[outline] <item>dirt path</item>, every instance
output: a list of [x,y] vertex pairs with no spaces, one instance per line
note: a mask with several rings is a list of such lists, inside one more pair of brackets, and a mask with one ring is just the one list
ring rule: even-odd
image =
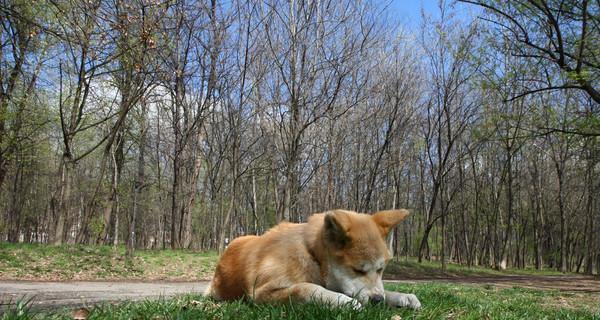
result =
[[207,281],[198,282],[90,282],[86,281],[78,282],[49,282],[27,281],[0,281],[0,311],[15,304],[17,300],[23,298],[27,299],[32,298],[32,308],[37,309],[54,309],[62,307],[86,307],[103,302],[115,302],[127,300],[138,300],[172,296],[187,293],[202,293],[208,283]]
[[[208,283],[207,281],[187,282],[136,282],[126,281],[110,282],[92,281],[70,282],[11,281],[0,281],[0,312],[15,303],[19,298],[32,299],[32,305],[34,309],[54,309],[62,307],[73,307],[90,306],[103,302],[115,302],[127,300],[137,300],[171,296],[186,293],[202,293]],[[429,282],[445,282],[480,285],[490,285],[500,287],[511,287],[515,286],[539,289],[552,289],[567,292],[589,293],[595,296],[600,294],[600,279],[588,276],[495,276],[493,277],[464,277],[442,278],[421,278],[386,280],[388,282],[402,282],[406,283]]]
[[600,277],[579,275],[573,276],[538,276],[516,275],[507,275],[505,276],[491,276],[487,277],[481,276],[466,277],[462,276],[458,277],[442,277],[438,278],[424,277],[404,278],[400,279],[388,280],[390,282],[444,282],[466,284],[489,285],[500,287],[511,287],[516,286],[525,288],[558,290],[564,292],[568,292],[591,293],[600,294]]

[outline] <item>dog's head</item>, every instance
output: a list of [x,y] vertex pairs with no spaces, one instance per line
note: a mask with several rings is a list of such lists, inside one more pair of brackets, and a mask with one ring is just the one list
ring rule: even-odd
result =
[[327,288],[356,298],[362,303],[383,301],[385,297],[382,279],[382,274],[387,262],[391,257],[386,240],[390,230],[405,218],[409,214],[407,210],[388,210],[378,212],[372,215],[360,214],[351,211],[335,210],[325,214],[323,227],[325,246],[327,247],[329,259],[328,263]]

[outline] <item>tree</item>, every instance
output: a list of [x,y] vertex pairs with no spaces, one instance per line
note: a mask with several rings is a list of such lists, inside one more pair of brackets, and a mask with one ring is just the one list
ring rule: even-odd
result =
[[[563,82],[557,83],[543,77],[532,79],[529,86],[524,88],[522,93],[514,95],[511,99],[515,99],[525,95],[551,90],[572,89],[582,90],[597,103],[600,103],[600,90],[597,85],[600,74],[599,50],[600,46],[600,18],[598,14],[599,6],[596,1],[521,0],[515,1],[503,1],[499,0],[483,1],[459,0],[461,2],[475,4],[485,9],[487,15],[483,19],[492,23],[501,31],[498,41],[507,43],[507,47],[511,48],[511,54],[524,59],[533,64],[546,66],[549,70],[557,66],[565,75]],[[535,83],[546,83],[540,87]]]
[[275,65],[266,73],[269,80],[265,99],[272,101],[269,115],[277,125],[279,141],[277,145],[281,156],[284,184],[282,190],[282,199],[277,210],[280,220],[299,220],[296,210],[297,192],[300,188],[302,155],[311,152],[306,149],[304,138],[308,130],[325,117],[335,118],[347,111],[352,105],[337,109],[336,104],[350,82],[355,69],[359,67],[359,62],[374,39],[372,33],[376,27],[368,10],[363,9],[364,4],[353,1],[344,1],[339,3],[295,1],[274,1],[264,6],[262,20],[268,58]]
[[[36,139],[47,120],[47,106],[36,101],[39,78],[48,50],[52,45],[46,34],[31,21],[37,19],[42,20],[46,18],[43,13],[43,4],[16,1],[7,3],[0,10],[0,38],[2,42],[0,46],[0,95],[0,191],[10,169],[14,170],[10,187],[7,190],[10,197],[7,216],[8,240],[12,242],[17,242],[24,220],[23,210],[25,206],[23,194],[32,188],[30,181],[33,177],[26,168],[37,164],[32,152],[37,146]],[[38,107],[37,116],[29,116]]]
[[219,88],[222,46],[226,29],[225,21],[219,14],[217,2],[213,0],[207,6],[191,1],[180,1],[169,8],[169,16],[163,28],[170,38],[165,40],[167,50],[164,54],[164,73],[163,84],[169,91],[170,107],[173,135],[173,144],[172,163],[173,177],[171,187],[171,248],[186,248],[190,246],[192,227],[192,209],[197,193],[197,183],[202,161],[200,157],[200,146],[202,138],[203,126],[208,114],[218,103],[217,99]]
[[[456,162],[460,162],[460,158],[455,158],[455,145],[466,130],[476,113],[475,102],[468,94],[468,84],[476,69],[469,61],[471,48],[476,39],[476,30],[474,25],[470,26],[463,30],[455,28],[446,18],[447,10],[444,2],[439,2],[440,20],[432,23],[433,29],[423,25],[422,30],[422,44],[427,57],[428,64],[430,98],[425,103],[425,108],[422,123],[423,136],[428,169],[432,183],[431,196],[425,212],[425,229],[419,248],[419,261],[421,261],[428,247],[428,241],[429,235],[436,222],[441,219],[442,238],[441,251],[443,267],[445,269],[445,234],[446,218],[449,214],[449,204],[452,199],[448,192],[448,175]],[[438,204],[440,209],[436,215]]]
[[56,18],[64,34],[65,41],[60,43],[63,54],[59,59],[58,67],[59,79],[59,90],[58,105],[62,138],[62,152],[56,192],[52,195],[52,223],[50,236],[52,244],[61,244],[65,238],[67,230],[67,221],[71,214],[71,197],[73,174],[77,162],[98,148],[109,136],[106,136],[90,149],[77,154],[76,142],[75,138],[78,134],[107,120],[107,117],[95,123],[90,123],[91,119],[85,117],[89,109],[90,94],[94,89],[92,83],[102,75],[101,69],[107,65],[114,58],[114,54],[109,48],[109,40],[101,33],[96,33],[96,27],[107,27],[102,22],[101,1],[90,1],[83,3],[75,2],[55,4]]

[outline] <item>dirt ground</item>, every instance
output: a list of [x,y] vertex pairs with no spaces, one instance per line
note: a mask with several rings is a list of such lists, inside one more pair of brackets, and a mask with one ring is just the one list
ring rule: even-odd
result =
[[600,277],[596,276],[575,275],[561,276],[538,276],[516,275],[508,275],[504,276],[491,276],[487,277],[483,276],[457,277],[418,277],[391,279],[388,281],[392,282],[396,281],[401,282],[422,282],[433,281],[466,284],[490,285],[498,287],[512,287],[516,286],[525,288],[558,290],[562,292],[583,293],[593,293],[600,294]]
[[201,294],[207,286],[208,281],[192,282],[140,282],[120,281],[116,282],[92,281],[49,282],[45,281],[0,281],[0,314],[5,309],[11,307],[20,299],[32,299],[31,304],[34,309],[41,310],[49,310],[64,307],[89,307],[102,302],[117,302],[126,300],[131,301],[171,296],[188,293]]
[[[28,299],[32,298],[32,305],[34,309],[55,309],[63,307],[88,307],[101,302],[116,302],[126,300],[137,300],[171,296],[186,293],[200,294],[208,284],[208,281],[185,282],[151,282],[117,281],[112,282],[100,281],[83,281],[57,282],[35,281],[0,281],[0,312],[14,305],[16,301],[23,298]],[[432,281],[437,282],[447,282],[460,284],[483,285],[495,286],[500,288],[517,286],[526,288],[558,290],[564,292],[591,294],[591,299],[600,301],[600,281],[599,277],[581,276],[495,276],[493,277],[465,277],[393,279],[386,282],[405,282],[412,283]]]

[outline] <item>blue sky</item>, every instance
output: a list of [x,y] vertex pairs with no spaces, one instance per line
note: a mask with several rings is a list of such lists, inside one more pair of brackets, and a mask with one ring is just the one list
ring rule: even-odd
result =
[[[388,13],[392,19],[400,21],[404,25],[410,28],[418,28],[421,21],[421,8],[423,8],[426,14],[430,15],[437,16],[438,12],[438,0],[384,0],[384,4],[389,2],[389,8]],[[456,3],[452,0],[447,0],[446,2],[453,7],[453,11],[459,19],[466,20],[471,18],[477,10],[475,6],[462,3]]]
[[399,20],[402,22],[412,26],[418,26],[421,20],[421,7],[428,13],[433,13],[437,10],[437,6],[438,0],[390,0],[390,16]]

